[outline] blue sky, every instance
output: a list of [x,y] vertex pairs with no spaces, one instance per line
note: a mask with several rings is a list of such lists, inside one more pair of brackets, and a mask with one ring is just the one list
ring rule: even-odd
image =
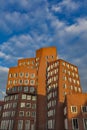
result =
[[0,6],[1,4],[0,11],[0,90],[5,91],[7,77],[8,69],[9,67],[18,65],[17,64],[17,60],[20,58],[33,57],[35,56],[35,50],[41,48],[41,47],[52,46],[56,46],[58,51],[59,58],[66,60],[78,66],[81,79],[81,82],[83,90],[86,91],[87,89],[87,36],[87,0],[34,0],[20,0],[22,1],[16,0],[0,0]]

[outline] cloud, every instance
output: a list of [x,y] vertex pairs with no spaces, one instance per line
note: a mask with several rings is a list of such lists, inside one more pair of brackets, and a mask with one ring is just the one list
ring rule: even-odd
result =
[[[66,20],[68,19],[60,20],[59,17],[54,14],[54,12],[58,12],[67,14],[70,13],[77,11],[80,7],[81,6],[80,2],[78,2],[70,0],[63,0],[58,3],[54,4],[51,5],[51,11],[49,7],[50,2],[39,0],[38,1],[34,0],[31,3],[31,0],[21,0],[21,2],[17,0],[8,0],[7,2],[4,0],[0,0],[0,5],[3,5],[0,9],[0,30],[1,34],[2,32],[6,34],[7,37],[9,35],[8,39],[3,42],[0,46],[0,59],[4,62],[0,62],[1,67],[3,65],[8,67],[17,65],[17,61],[19,58],[26,57],[34,57],[35,55],[35,51],[40,48],[42,47],[51,46],[56,46],[58,50],[59,56],[59,57],[71,62],[77,65],[80,69],[80,74],[82,78],[82,84],[84,84],[84,88],[86,88],[87,77],[86,67],[87,59],[86,61],[87,35],[87,16],[75,18],[73,19],[73,23],[68,23],[70,22]],[[1,83],[3,80],[2,86],[5,86],[4,77],[6,82],[6,77],[4,76],[8,73],[1,68],[3,71],[0,70],[0,73],[2,77]],[[84,72],[84,77],[83,75]]]
[[[78,10],[80,6],[80,2],[76,2],[76,1],[74,2],[74,0],[64,0],[58,3],[58,4],[52,6],[52,9],[54,12],[63,12],[64,10],[67,11],[69,14],[70,12]],[[68,11],[69,11],[69,12]]]

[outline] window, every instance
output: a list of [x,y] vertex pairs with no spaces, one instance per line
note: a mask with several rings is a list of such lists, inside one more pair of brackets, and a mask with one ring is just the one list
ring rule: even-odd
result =
[[30,87],[30,91],[31,93],[34,92],[35,88],[34,87]]
[[32,100],[35,101],[36,100],[36,96],[32,96]]
[[35,78],[35,74],[33,72],[30,76],[30,78]]
[[30,120],[25,120],[25,130],[29,130],[30,128]]
[[78,119],[77,118],[73,118],[72,121],[72,126],[73,130],[77,130],[79,128],[78,125]]
[[15,116],[15,111],[12,111],[11,114],[12,117]]
[[17,102],[16,102],[14,103],[13,104],[13,108],[17,107]]
[[10,73],[9,76],[9,78],[12,78],[12,73]]
[[24,116],[24,111],[19,111],[19,115],[20,117]]
[[18,120],[18,130],[22,130],[23,128],[23,120]]
[[22,90],[22,86],[18,87],[18,92],[21,92]]
[[85,118],[84,120],[83,118],[84,129],[87,130],[87,118]]
[[69,120],[65,119],[65,129],[67,130],[68,128],[68,121]]
[[48,120],[48,129],[52,129],[53,127],[52,120]]
[[75,106],[71,106],[71,112],[73,113],[77,113],[77,107]]
[[65,66],[65,62],[62,62],[62,65]]
[[34,117],[36,116],[36,112],[34,110],[32,113],[31,111],[31,116]]
[[14,85],[17,84],[17,80],[14,80],[13,83]]
[[73,86],[71,84],[70,89],[73,90]]
[[63,80],[67,81],[66,80],[66,76],[63,76]]
[[29,73],[26,73],[25,76],[26,78],[29,77]]
[[22,84],[23,82],[23,80],[19,80],[19,84]]
[[12,84],[12,80],[9,80],[8,83],[9,85]]
[[30,117],[30,111],[27,111],[26,114],[27,117]]
[[82,112],[87,112],[87,106],[82,106],[81,109],[82,107]]
[[24,76],[24,73],[20,72],[19,76],[20,74],[20,77],[22,77]]
[[26,103],[26,108],[31,108],[31,103]]
[[25,79],[27,80],[24,80],[24,84],[27,85],[29,84],[29,80]]
[[80,83],[78,79],[77,83],[79,86]]
[[65,116],[67,112],[67,108],[65,106],[64,110],[64,114]]
[[63,84],[63,88],[66,88],[66,84]]
[[29,95],[27,95],[27,100],[31,100],[31,96]]
[[35,80],[30,80],[30,85],[35,85]]
[[22,102],[20,107],[22,108],[25,107],[25,103]]
[[78,91],[81,92],[81,88],[78,88]]
[[14,73],[14,77],[17,77],[19,75],[16,73]]
[[26,99],[26,94],[22,94],[22,99]]
[[24,87],[24,92],[28,92],[28,87]]
[[15,95],[14,98],[16,101],[18,99],[18,95]]
[[36,109],[36,104],[32,104],[32,109]]

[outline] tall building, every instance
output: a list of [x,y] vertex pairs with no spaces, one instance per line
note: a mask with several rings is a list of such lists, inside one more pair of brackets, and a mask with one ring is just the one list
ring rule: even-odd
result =
[[[36,51],[36,57],[34,58],[19,59],[18,62],[18,66],[9,68],[8,78],[7,82],[6,93],[7,94],[4,99],[4,105],[2,105],[0,123],[0,130],[74,130],[78,129],[85,130],[87,122],[86,121],[87,116],[85,112],[81,116],[83,121],[84,127],[79,127],[79,123],[78,125],[76,120],[73,120],[73,116],[71,112],[71,116],[70,118],[68,113],[69,113],[71,109],[77,109],[78,104],[78,100],[77,99],[74,103],[74,97],[78,98],[81,95],[82,100],[79,105],[82,106],[82,110],[85,109],[84,104],[87,100],[86,95],[87,97],[87,94],[83,94],[82,91],[79,74],[77,66],[60,59],[58,59],[57,52],[55,47],[48,47],[46,48],[42,48]],[[77,120],[77,114],[79,115],[78,110],[76,115],[74,113],[74,117],[75,119],[75,115]]]

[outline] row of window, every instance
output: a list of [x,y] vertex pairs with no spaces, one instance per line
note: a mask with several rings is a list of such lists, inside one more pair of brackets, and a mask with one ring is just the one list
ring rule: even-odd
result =
[[[71,113],[78,113],[78,109],[77,106],[71,106]],[[87,106],[81,106],[81,112],[86,113],[87,113]],[[64,115],[68,114],[67,113],[67,108],[65,106],[64,111]]]
[[16,102],[12,103],[8,103],[4,105],[4,109],[16,108],[18,103]]
[[58,83],[54,83],[50,85],[47,87],[47,92],[49,92],[49,91],[57,88],[58,87]]
[[47,75],[47,77],[54,76],[52,75],[58,74],[58,68],[57,68],[53,70],[48,72]]
[[[34,130],[34,125],[36,124],[31,124],[31,121],[29,120],[24,120],[26,121],[20,120],[18,120],[17,126],[17,130],[23,130],[23,124],[25,129],[26,130],[31,130],[29,129]],[[0,129],[3,130],[9,130],[7,129],[12,130],[14,126],[13,127],[14,121],[15,120],[2,120],[1,123]]]
[[2,118],[3,117],[14,117],[16,112],[14,111],[6,111],[8,112],[3,112]]
[[63,69],[63,73],[68,74],[70,76],[78,78],[79,77],[77,73],[69,71],[70,70]]
[[24,117],[22,116],[31,117],[36,117],[36,112],[34,111],[30,111],[32,112],[28,111],[24,112],[25,111],[19,111],[19,117]]
[[56,115],[55,114],[55,109],[52,109],[48,111],[48,117]]
[[4,99],[5,102],[13,100],[17,100],[18,99],[18,95],[14,95],[10,96],[6,96]]
[[[26,94],[22,94],[21,99],[32,100],[32,101],[36,101],[37,97],[35,96],[28,95]],[[13,100],[17,100],[18,99],[18,95],[12,95],[10,96],[6,96],[4,100],[5,100],[5,102]]]
[[[19,112],[18,116],[21,117],[25,116],[26,117],[36,117],[36,112],[34,111],[30,111],[32,112],[28,111],[24,112],[25,111],[19,111]],[[14,117],[16,113],[16,111],[6,111],[8,112],[3,112],[2,117]]]
[[36,101],[37,97],[35,96],[28,95],[24,94],[22,94],[22,99],[33,100],[31,101]]
[[10,85],[14,84],[14,85],[18,84],[22,85],[21,84],[27,85],[31,84],[29,85],[35,85],[35,80],[31,80],[25,79],[27,80],[20,79],[18,80],[8,80],[8,85]]
[[[81,92],[81,88],[80,87],[72,86],[72,84],[69,88],[70,89],[75,91],[76,92]],[[63,84],[63,88],[67,89],[68,87],[66,84]]]
[[48,129],[54,129],[55,124],[55,120],[54,119],[52,120],[48,120]]
[[51,84],[49,83],[54,82],[58,81],[58,75],[55,76],[48,79],[47,84]]
[[53,98],[57,96],[57,91],[52,91],[54,92],[50,92],[47,96],[48,101],[49,100],[53,97]]
[[49,71],[54,68],[57,67],[58,67],[59,63],[58,61],[56,62],[55,62],[52,64],[48,66],[47,71]]
[[77,67],[76,67],[64,62],[62,62],[62,65],[68,68],[68,69],[75,70],[73,71],[77,72]]
[[[75,130],[79,130],[79,119],[77,118],[72,118],[71,122],[72,120],[72,129]],[[85,119],[81,119],[83,120],[83,124],[84,130],[87,130],[87,118],[83,118]],[[67,130],[68,128],[68,121],[69,120],[65,119],[65,129]]]
[[47,105],[48,109],[52,107],[56,106],[56,100],[51,100],[53,101],[49,101],[49,103]]
[[21,62],[20,61],[19,66],[26,65],[30,65],[30,64],[34,65],[35,61],[34,60],[32,61],[28,60],[30,61],[25,62]]
[[14,86],[16,87],[8,88],[7,92],[9,93],[10,91],[10,93],[15,92],[25,92],[32,93],[36,92],[36,91],[35,87],[31,86]]
[[22,102],[20,105],[21,108],[29,108],[36,109],[36,104],[34,104]]
[[18,76],[21,77],[30,78],[28,77],[32,78],[35,78],[35,73],[29,74],[31,73],[26,72],[28,73],[21,72],[19,73],[11,73],[9,74],[9,78],[13,78],[11,77],[17,78]]
[[67,80],[71,83],[73,83],[79,85],[80,84],[79,80],[74,79],[70,77],[69,78],[65,76],[63,76],[63,80],[66,81]]

